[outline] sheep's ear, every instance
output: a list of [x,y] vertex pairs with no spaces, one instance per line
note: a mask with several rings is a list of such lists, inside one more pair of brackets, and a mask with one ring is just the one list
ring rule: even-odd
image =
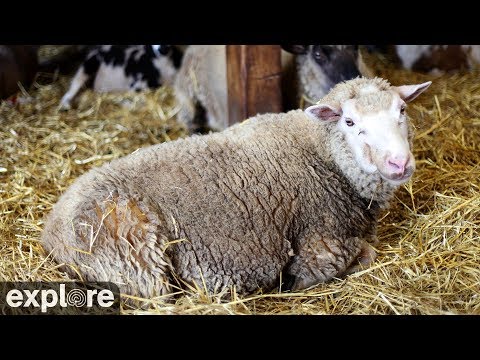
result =
[[326,104],[319,104],[308,107],[305,111],[306,115],[315,120],[325,121],[329,122],[334,121],[338,121],[342,115],[342,111],[331,106]]
[[405,102],[409,102],[413,100],[430,86],[432,82],[430,81],[424,83],[415,85],[405,85],[401,86],[393,87],[393,90],[396,91]]
[[306,54],[308,50],[308,45],[281,45],[281,48],[286,51],[290,53],[292,53],[298,55],[302,54]]

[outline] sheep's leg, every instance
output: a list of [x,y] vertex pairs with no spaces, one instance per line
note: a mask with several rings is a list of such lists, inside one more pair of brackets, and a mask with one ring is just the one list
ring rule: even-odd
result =
[[193,122],[195,115],[195,105],[193,101],[180,89],[176,88],[175,91],[175,97],[179,107],[179,111],[177,114],[177,121],[178,121],[185,125],[188,129],[192,128]]
[[173,87],[176,100],[179,107],[179,110],[176,117],[177,121],[181,123],[191,132],[195,132],[195,122],[199,91],[198,87],[199,85],[195,73],[195,57],[187,52],[183,60],[182,66],[176,76]]
[[73,78],[69,89],[62,98],[60,104],[60,109],[71,109],[71,102],[73,99],[84,85],[89,77],[85,72],[85,70],[82,65]]
[[375,261],[377,255],[376,254],[375,250],[372,246],[376,246],[380,243],[376,235],[370,235],[365,237],[362,243],[360,254],[358,256],[345,271],[342,275],[343,276],[349,275],[366,268]]
[[[352,267],[352,263],[362,254],[362,249],[366,248],[366,241],[357,237],[349,238],[345,240],[330,238],[315,232],[297,240],[297,252],[294,256],[284,276],[289,283],[284,282],[283,288],[290,289],[294,291],[304,289],[317,284],[326,282],[335,277],[339,277],[345,274],[348,268],[354,270],[357,263]],[[369,260],[365,260],[361,257],[362,264],[367,264]]]
[[343,276],[349,275],[366,268],[375,261],[377,255],[374,249],[367,241],[363,241],[360,253],[357,257],[345,271],[342,275]]
[[206,110],[207,121],[209,128],[215,131],[221,131],[228,127],[228,113],[226,104],[227,100],[226,98],[226,94],[215,93],[211,93],[204,96],[200,100],[202,104]]
[[370,244],[374,246],[377,246],[380,242],[377,237],[376,235],[370,235],[366,237],[365,236],[365,241]]

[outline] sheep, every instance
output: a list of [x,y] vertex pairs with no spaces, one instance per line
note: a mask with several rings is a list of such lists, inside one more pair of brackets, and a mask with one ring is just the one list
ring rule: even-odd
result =
[[0,45],[0,99],[4,99],[14,94],[19,91],[18,83],[21,83],[25,87],[29,86],[33,80],[38,70],[38,54],[37,54],[39,46],[33,45]]
[[[364,62],[358,46],[354,45],[282,45],[282,63],[284,70],[283,82],[282,86],[284,97],[284,104],[286,109],[297,108],[301,102],[305,100],[312,104],[327,94],[330,89],[339,82],[351,79],[361,75],[366,76],[371,76],[373,75]],[[285,54],[294,54],[294,57],[289,57]]]
[[182,123],[191,131],[196,131],[200,121],[199,117],[204,113],[208,126],[215,131],[221,131],[227,127],[227,87],[226,64],[226,50],[225,45],[190,45],[185,51],[182,64],[177,74],[174,84],[174,88],[176,99],[179,105],[179,111],[177,114],[177,120]]
[[[227,89],[226,66],[226,52],[225,45],[191,45],[185,52],[183,62],[175,81],[175,92],[180,109],[176,118],[189,129],[193,131],[197,130],[197,123],[204,110],[209,128],[215,131],[221,131],[227,127]],[[282,82],[285,109],[298,108],[300,98],[304,93],[308,98],[318,100],[328,92],[332,86],[341,81],[351,79],[360,75],[357,65],[367,69],[364,65],[355,46],[303,45],[282,46],[290,52],[282,51],[282,67],[284,74]],[[296,54],[297,64],[294,58],[291,54]]]
[[181,62],[182,55],[177,48],[167,45],[99,45],[90,50],[85,60],[72,79],[69,89],[62,98],[60,104],[60,109],[70,109],[72,100],[85,84],[93,84],[93,90],[100,92],[123,91],[133,90],[139,91],[164,85],[173,84],[174,79]]
[[93,169],[78,178],[60,198],[46,219],[41,241],[43,248],[72,274],[80,274],[83,280],[116,282],[124,293],[145,297],[170,294],[179,286],[197,286],[211,293],[220,293],[234,287],[239,295],[249,294],[259,290],[270,291],[274,288],[296,291],[354,272],[375,260],[375,251],[368,243],[376,243],[376,224],[381,210],[387,208],[396,188],[410,179],[415,169],[415,161],[411,152],[412,131],[405,110],[406,104],[428,88],[431,82],[415,85],[393,86],[385,79],[357,78],[337,85],[316,104],[303,111],[299,109],[285,113],[257,115],[222,132],[199,135],[147,147]]

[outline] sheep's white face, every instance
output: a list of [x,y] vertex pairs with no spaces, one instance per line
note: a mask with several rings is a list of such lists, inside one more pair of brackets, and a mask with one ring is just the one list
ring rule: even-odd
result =
[[380,110],[362,113],[355,99],[347,100],[342,107],[342,115],[337,125],[345,135],[360,167],[364,170],[371,173],[378,171],[383,178],[393,183],[402,183],[408,180],[415,170],[415,161],[410,149],[409,143],[407,119],[405,111],[406,103],[394,91],[385,93],[386,107]]
[[345,136],[359,166],[368,173],[378,172],[386,180],[393,184],[398,185],[409,180],[415,169],[415,161],[410,149],[409,134],[406,112],[406,102],[411,101],[422,92],[427,89],[431,82],[418,85],[409,85],[394,87],[387,91],[379,91],[376,87],[362,89],[359,96],[346,101],[341,105],[341,109],[336,109],[328,105],[322,104],[311,106],[305,110],[308,115],[318,120],[337,121],[337,127]]

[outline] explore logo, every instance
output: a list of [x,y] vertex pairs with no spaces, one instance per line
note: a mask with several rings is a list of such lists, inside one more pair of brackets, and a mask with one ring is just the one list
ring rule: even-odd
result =
[[119,292],[118,288],[115,284],[103,282],[87,283],[65,282],[66,283],[26,282],[4,282],[0,284],[0,313],[5,314],[70,314],[74,315],[83,314],[119,314]]

